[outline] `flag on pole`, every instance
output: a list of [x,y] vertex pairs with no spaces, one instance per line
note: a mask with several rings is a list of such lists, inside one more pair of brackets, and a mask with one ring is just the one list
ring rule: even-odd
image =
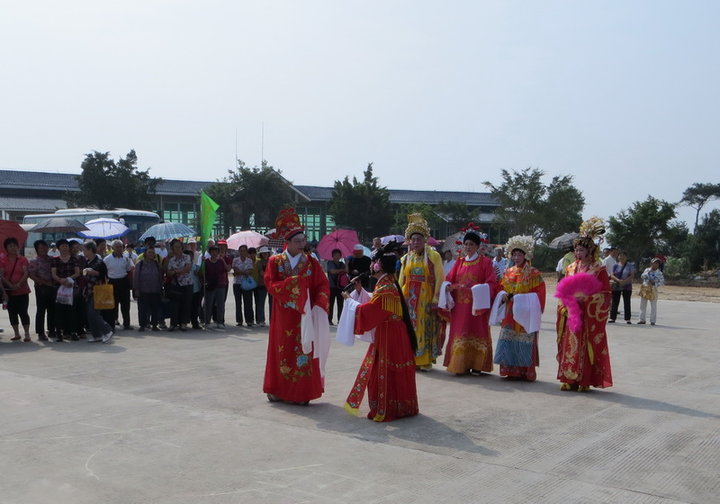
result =
[[219,206],[216,202],[203,191],[201,191],[200,225],[201,237],[201,246],[204,251],[207,246],[207,242],[212,232],[215,222],[217,210]]

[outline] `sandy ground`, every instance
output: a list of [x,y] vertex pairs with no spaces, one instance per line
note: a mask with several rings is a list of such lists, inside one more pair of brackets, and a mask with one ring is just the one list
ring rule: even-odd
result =
[[[659,289],[659,300],[686,301],[694,301],[720,303],[720,288],[713,286],[693,286],[665,285]],[[554,291],[557,283],[555,274],[547,273],[543,274],[549,293]],[[639,302],[639,298],[637,294],[639,290],[639,284],[634,284],[634,297],[637,297]]]

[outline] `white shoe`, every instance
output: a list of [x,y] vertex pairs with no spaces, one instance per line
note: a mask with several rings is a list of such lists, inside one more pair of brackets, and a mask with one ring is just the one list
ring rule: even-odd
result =
[[106,343],[110,342],[113,336],[113,332],[112,331],[102,336],[102,343]]

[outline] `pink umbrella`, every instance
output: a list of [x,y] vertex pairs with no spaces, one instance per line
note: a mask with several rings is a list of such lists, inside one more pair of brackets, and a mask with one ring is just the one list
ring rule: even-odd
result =
[[344,257],[351,255],[353,251],[354,246],[360,242],[357,233],[353,230],[339,229],[329,234],[322,237],[317,246],[317,251],[320,258],[327,260],[332,260],[332,250],[339,249]]
[[241,245],[245,245],[249,248],[258,248],[264,245],[268,245],[269,238],[255,231],[248,230],[244,231],[241,231],[234,234],[227,238],[228,249],[237,250]]

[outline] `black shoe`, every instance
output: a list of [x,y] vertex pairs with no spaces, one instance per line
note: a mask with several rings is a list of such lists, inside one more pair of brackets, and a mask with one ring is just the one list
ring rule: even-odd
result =
[[615,320],[613,319],[609,320],[608,319],[608,323],[615,323]]
[[633,323],[629,320],[625,322],[627,323],[625,324],[631,324]]
[[73,334],[71,338],[73,342],[74,341],[79,341],[80,338],[79,337],[77,334]]
[[155,331],[156,332],[161,330],[157,327],[159,326],[152,326],[152,331]]
[[646,324],[646,322],[642,320],[637,322],[638,325],[642,325]]
[[131,325],[126,325],[122,328],[124,328],[124,330],[132,330],[133,328],[133,326]]

